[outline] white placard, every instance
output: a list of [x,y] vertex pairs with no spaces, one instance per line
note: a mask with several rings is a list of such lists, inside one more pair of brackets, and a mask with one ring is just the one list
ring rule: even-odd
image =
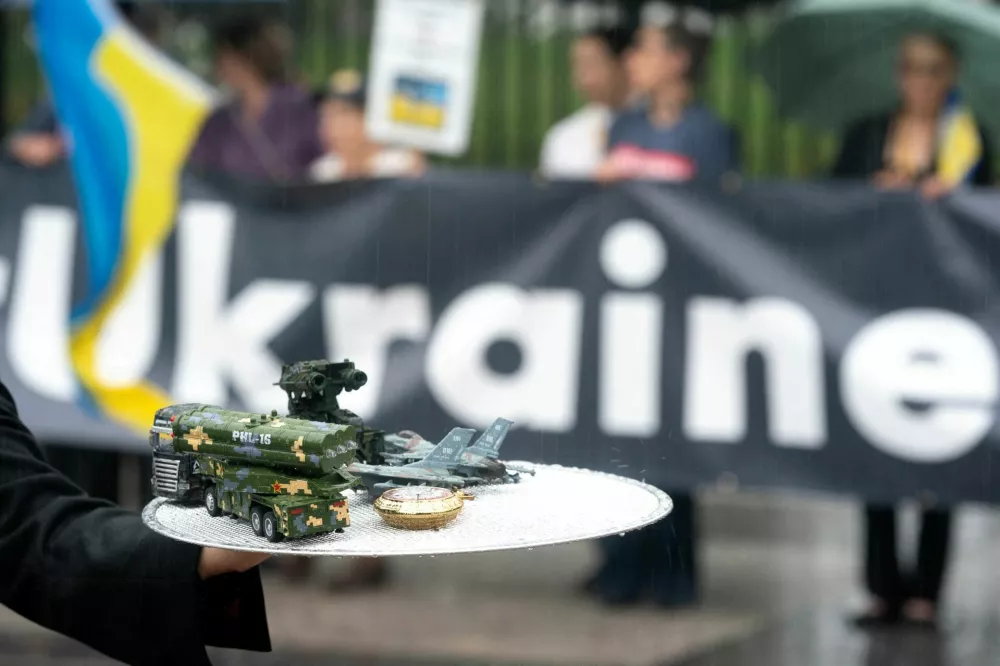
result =
[[377,4],[368,81],[366,121],[369,134],[378,142],[410,146],[427,152],[456,156],[467,150],[471,128],[484,9],[484,0],[378,0]]

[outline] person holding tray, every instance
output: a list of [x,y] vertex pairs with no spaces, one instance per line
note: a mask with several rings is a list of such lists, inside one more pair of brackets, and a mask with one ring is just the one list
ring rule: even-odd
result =
[[269,555],[233,552],[175,541],[149,530],[138,515],[87,495],[46,462],[34,437],[21,421],[9,390],[0,382],[0,569],[0,602],[27,619],[83,643],[115,659],[134,665],[172,664],[209,665],[206,646],[268,652],[271,648],[261,583],[257,566]]

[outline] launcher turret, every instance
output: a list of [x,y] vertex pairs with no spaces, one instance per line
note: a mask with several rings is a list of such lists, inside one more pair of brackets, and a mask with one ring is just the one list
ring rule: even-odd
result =
[[367,462],[378,460],[382,431],[365,428],[363,420],[357,415],[339,405],[338,396],[345,391],[360,390],[367,382],[367,374],[356,368],[354,363],[346,359],[338,363],[325,360],[305,361],[283,365],[280,380],[275,384],[288,394],[288,416],[292,418],[353,426],[357,429],[358,456]]
[[366,373],[356,369],[354,364],[348,360],[338,363],[321,360],[319,361],[307,361],[283,365],[280,379],[276,384],[289,396],[288,411],[290,417],[313,421],[327,422],[362,427],[364,422],[355,414],[339,407],[338,396],[344,391],[358,390],[367,383]]

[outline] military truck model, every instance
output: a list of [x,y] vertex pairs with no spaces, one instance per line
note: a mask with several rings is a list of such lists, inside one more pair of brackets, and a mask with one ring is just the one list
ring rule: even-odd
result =
[[184,503],[202,502],[211,516],[226,514],[249,521],[254,533],[273,542],[315,534],[342,530],[350,524],[347,500],[344,492],[361,484],[360,480],[345,470],[354,461],[357,448],[355,427],[351,425],[282,418],[274,410],[269,415],[227,410],[219,407],[199,404],[180,404],[164,408],[156,412],[150,434],[154,472],[152,482],[155,495]]

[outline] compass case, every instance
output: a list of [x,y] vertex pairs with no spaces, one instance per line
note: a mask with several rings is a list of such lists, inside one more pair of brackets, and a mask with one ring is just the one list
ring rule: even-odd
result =
[[417,530],[438,529],[453,521],[463,509],[464,497],[459,493],[442,488],[422,486],[408,486],[387,490],[374,503],[375,510],[388,525],[402,529]]

